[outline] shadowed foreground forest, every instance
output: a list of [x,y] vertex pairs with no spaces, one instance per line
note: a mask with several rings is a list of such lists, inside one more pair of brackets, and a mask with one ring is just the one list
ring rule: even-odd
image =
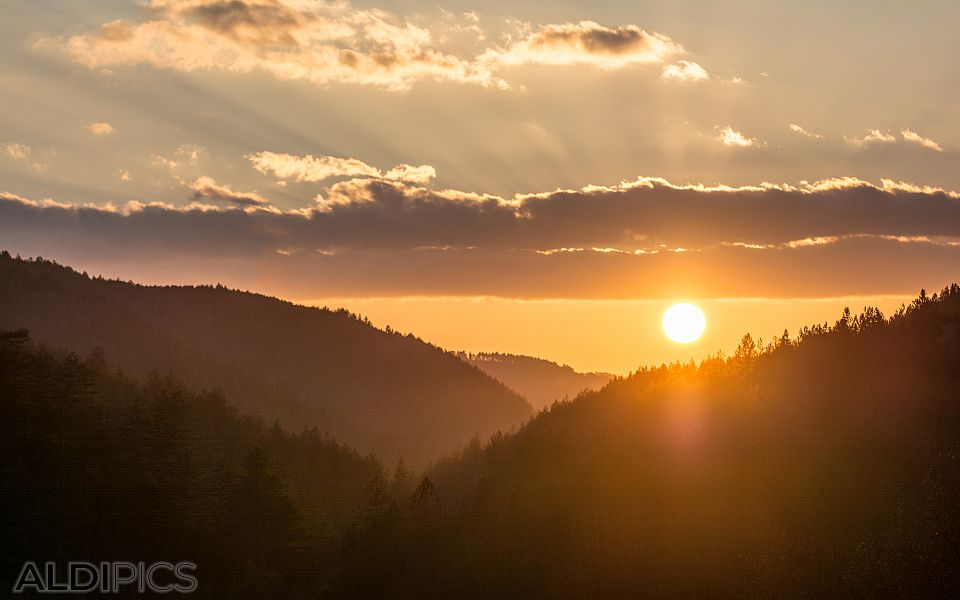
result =
[[514,433],[468,443],[462,451],[415,475],[401,465],[389,471],[311,428],[294,434],[234,412],[219,393],[190,391],[165,375],[134,381],[110,367],[110,357],[96,351],[85,359],[36,346],[23,331],[6,331],[0,341],[0,373],[3,476],[4,586],[26,560],[190,560],[198,563],[199,596],[216,598],[357,597],[877,597],[946,598],[960,595],[960,287],[955,285],[929,297],[925,293],[888,319],[873,308],[764,343],[745,336],[734,356],[646,369],[543,411]]

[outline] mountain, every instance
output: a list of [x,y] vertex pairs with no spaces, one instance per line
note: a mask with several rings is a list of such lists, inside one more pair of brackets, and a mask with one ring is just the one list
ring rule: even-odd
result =
[[413,563],[430,565],[422,579],[451,597],[888,597],[957,598],[960,585],[960,286],[954,285],[931,297],[925,293],[888,319],[870,307],[854,317],[847,310],[835,324],[807,327],[794,338],[786,332],[762,349],[748,334],[733,357],[644,369],[540,414],[515,433],[475,443],[427,472],[443,505],[453,509],[437,547],[415,555]]
[[317,581],[334,582],[339,545],[370,493],[370,486],[387,480],[382,466],[311,428],[295,435],[236,412],[219,393],[191,391],[170,377],[152,376],[141,383],[110,371],[100,351],[87,360],[30,345],[26,332],[0,332],[0,518],[5,548],[0,563],[0,579],[10,588],[25,560],[55,561],[64,572],[66,563],[80,558],[97,563],[122,557],[137,561],[188,560],[197,564],[200,598],[304,597],[317,592]]
[[344,311],[304,307],[260,295],[210,286],[146,286],[91,277],[45,259],[21,260],[4,252],[0,258],[0,329],[28,329],[34,341],[84,356],[100,348],[115,367],[141,380],[153,372],[172,373],[193,389],[220,389],[240,411],[263,416],[294,429],[316,426],[363,451],[373,450],[389,461],[402,457],[416,466],[457,447],[476,433],[484,436],[515,427],[531,414],[531,406],[515,392],[454,355],[409,335],[375,329],[364,319]]
[[960,589],[960,285],[929,297],[925,294],[887,319],[874,309],[781,336],[762,348],[747,334],[733,356],[645,369],[542,411],[517,431],[474,440],[415,479],[401,463],[390,477],[376,459],[363,457],[312,428],[296,435],[237,412],[220,393],[192,391],[169,377],[153,375],[139,382],[112,370],[110,356],[95,350],[87,359],[31,345],[25,332],[0,331],[0,516],[6,547],[0,565],[4,581],[10,581],[27,556],[64,564],[71,560],[190,560],[197,563],[198,597],[467,598],[773,597],[778,598],[851,597],[957,598]]
[[598,389],[610,381],[614,376],[606,373],[579,373],[569,366],[534,357],[500,353],[471,353],[461,352],[457,355],[463,360],[475,366],[524,396],[536,410],[542,409],[557,401],[561,401],[573,398],[585,390]]

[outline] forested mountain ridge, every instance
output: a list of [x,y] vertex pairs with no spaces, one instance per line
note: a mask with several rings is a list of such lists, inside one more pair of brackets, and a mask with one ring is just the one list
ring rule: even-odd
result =
[[505,384],[525,397],[535,409],[540,410],[554,402],[572,399],[582,391],[600,389],[614,376],[606,373],[582,373],[575,371],[572,367],[535,357],[503,353],[473,353],[459,352],[458,356],[465,361],[477,367]]
[[960,592],[960,287],[954,285],[931,297],[925,293],[887,320],[873,307],[856,316],[846,311],[836,323],[805,328],[792,338],[787,332],[765,345],[746,335],[734,356],[644,369],[538,415],[516,433],[473,444],[457,456],[436,465],[428,474],[445,505],[464,507],[451,523],[452,539],[474,538],[469,550],[444,547],[420,561],[436,565],[434,574],[453,573],[448,593],[493,597],[869,597],[952,598]]
[[239,410],[275,419],[294,429],[317,426],[363,451],[374,450],[389,461],[401,456],[417,465],[459,446],[476,433],[486,435],[518,425],[532,413],[523,397],[451,354],[411,336],[380,330],[346,311],[310,308],[255,294],[208,286],[145,286],[90,277],[44,259],[21,260],[4,253],[0,258],[0,329],[28,329],[34,341],[83,355],[101,347],[112,364],[141,379],[152,371],[169,372],[194,389],[220,389]]
[[[201,597],[468,598],[758,597],[765,598],[858,597],[957,598],[960,588],[960,287],[955,284],[930,297],[925,292],[888,319],[872,308],[761,343],[747,334],[733,356],[643,369],[541,412],[515,432],[475,440],[416,476],[400,464],[393,473],[312,428],[293,435],[253,417],[241,417],[219,393],[197,392],[155,373],[140,383],[113,369],[110,354],[97,349],[86,358],[31,346],[24,332],[0,332],[0,523],[5,534],[4,578],[26,560],[195,560]],[[69,300],[85,279],[74,274],[56,288]],[[137,312],[104,293],[97,297],[110,309]],[[86,314],[90,303],[82,303],[69,314]],[[203,287],[206,294],[234,293]],[[42,269],[64,270],[44,261]],[[149,342],[164,339],[153,330]],[[93,326],[108,327],[106,316]]]
[[169,378],[152,375],[140,384],[108,369],[109,357],[97,350],[87,359],[31,347],[24,332],[0,333],[0,446],[2,457],[0,523],[5,533],[4,578],[29,557],[60,561],[81,559],[192,560],[198,564],[199,597],[476,598],[639,597],[871,597],[956,598],[960,583],[960,285],[929,298],[925,294],[887,320],[874,308],[762,344],[745,335],[734,356],[644,369],[543,411],[516,432],[478,439],[417,477],[400,465],[390,477],[380,465],[312,429],[294,435],[237,414],[219,394],[190,391]]
[[88,359],[32,346],[25,331],[0,331],[0,522],[5,540],[0,566],[0,583],[8,590],[25,560],[50,561],[62,565],[77,560],[191,561],[199,565],[200,598],[248,598],[326,596],[341,578],[339,556],[346,533],[355,525],[366,500],[391,483],[388,475],[373,457],[363,457],[312,427],[292,435],[259,419],[238,414],[219,393],[191,391],[169,377],[153,374],[141,383],[108,369],[103,352],[95,351]]

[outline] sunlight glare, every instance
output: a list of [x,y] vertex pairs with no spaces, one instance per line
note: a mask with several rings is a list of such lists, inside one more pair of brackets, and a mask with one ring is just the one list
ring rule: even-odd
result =
[[700,338],[705,328],[706,320],[703,312],[697,307],[688,303],[680,303],[672,306],[663,314],[662,327],[668,338],[679,343],[690,343]]

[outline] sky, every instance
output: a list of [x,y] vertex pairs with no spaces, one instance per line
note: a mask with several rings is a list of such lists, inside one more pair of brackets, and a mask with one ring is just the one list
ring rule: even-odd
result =
[[[767,337],[873,304],[889,312],[925,288],[933,291],[959,278],[960,236],[960,5],[949,1],[889,2],[502,2],[252,0],[0,1],[0,247],[27,256],[41,255],[92,273],[149,283],[220,283],[301,302],[348,308],[451,349],[532,354],[584,369],[625,373],[638,366],[732,350],[746,330]],[[707,334],[689,347],[669,343],[659,330],[659,314],[677,300],[696,302],[708,316]]]

